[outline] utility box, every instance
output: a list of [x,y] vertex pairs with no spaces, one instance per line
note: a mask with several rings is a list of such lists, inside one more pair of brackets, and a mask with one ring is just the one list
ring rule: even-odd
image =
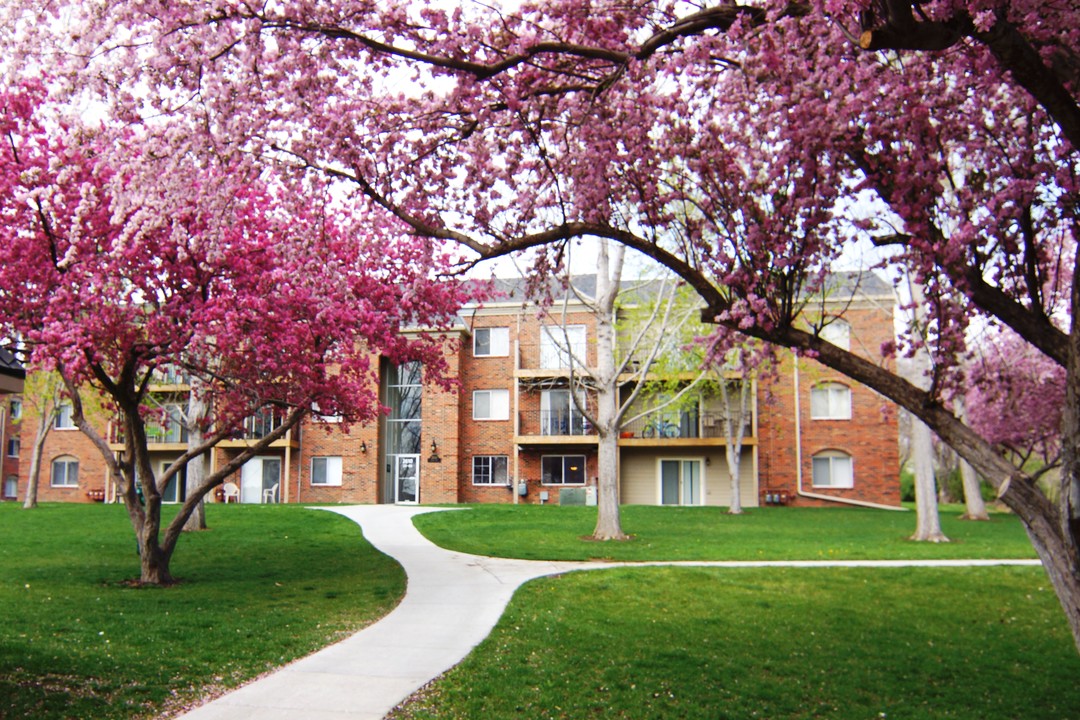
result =
[[583,506],[586,504],[586,488],[560,488],[559,493],[559,504],[562,506],[568,506],[572,505]]
[[585,506],[597,506],[597,495],[598,489],[594,486],[585,487]]

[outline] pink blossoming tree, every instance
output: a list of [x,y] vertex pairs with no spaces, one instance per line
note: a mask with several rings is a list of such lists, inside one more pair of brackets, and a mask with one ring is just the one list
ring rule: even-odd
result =
[[[129,513],[141,554],[141,582],[171,584],[170,561],[185,521],[204,497],[247,461],[294,427],[313,407],[351,422],[371,422],[379,411],[372,357],[423,361],[429,378],[439,380],[445,351],[436,338],[408,342],[399,331],[404,326],[446,326],[467,296],[457,283],[440,282],[436,276],[445,260],[427,241],[390,238],[377,227],[358,225],[334,209],[316,185],[306,193],[278,194],[248,168],[163,152],[153,137],[132,132],[76,131],[47,113],[40,84],[29,83],[0,92],[0,314],[5,336],[22,338],[36,364],[56,368],[65,381],[77,424],[100,449]],[[202,396],[211,408],[200,442],[162,473],[154,473],[148,449],[148,427],[161,420],[147,402],[155,373],[172,369],[199,379]],[[242,429],[243,419],[261,410],[277,414],[281,422],[216,471],[188,496],[174,520],[163,526],[161,494],[187,463]],[[89,386],[103,393],[118,415],[123,452],[119,457],[84,415],[81,391]]]
[[[816,358],[909,409],[990,481],[1026,526],[1080,644],[1080,289],[1061,268],[1076,262],[1080,124],[1077,48],[1080,44],[1080,7],[1032,0],[811,0],[785,3],[564,0],[521,4],[505,11],[484,4],[449,10],[423,3],[304,0],[269,4],[103,0],[54,3],[56,22],[41,22],[37,7],[14,8],[5,22],[15,63],[54,66],[75,98],[97,97],[127,122],[177,114],[197,118],[202,152],[236,153],[299,178],[306,171],[334,178],[353,192],[355,209],[421,237],[452,240],[488,257],[592,234],[647,252],[685,279],[708,304],[708,320]],[[1023,468],[949,410],[947,400],[960,385],[968,326],[980,316],[1009,327],[1066,371],[1061,504],[1050,502]],[[925,387],[899,378],[885,356],[875,362],[831,345],[799,313],[836,258],[870,241],[882,248],[881,269],[896,279],[909,275],[926,290],[926,333],[900,342],[905,353],[923,345],[933,357]]]

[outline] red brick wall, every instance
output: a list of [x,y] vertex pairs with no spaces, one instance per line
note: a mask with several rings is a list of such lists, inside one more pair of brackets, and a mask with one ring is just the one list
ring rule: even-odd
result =
[[[37,497],[40,502],[93,502],[86,492],[92,490],[105,490],[108,476],[105,460],[89,438],[77,429],[50,429],[43,450]],[[64,456],[73,456],[79,460],[78,487],[53,487],[51,483],[52,461]],[[23,440],[24,444],[20,454],[19,472],[19,499],[24,500],[29,480],[30,456],[32,450],[33,436]],[[39,417],[30,403],[24,405],[22,426],[26,428],[36,428]],[[95,424],[104,431],[108,424],[104,418],[99,418]]]
[[[894,404],[867,388],[812,360],[800,359],[798,376],[801,449],[802,490],[817,494],[889,505],[900,504],[897,414]],[[793,356],[784,350],[783,359],[774,377],[761,381],[759,393],[759,487],[761,492],[783,493],[794,499],[798,486],[796,453],[795,384]],[[855,304],[845,309],[843,316],[851,325],[852,350],[878,363],[886,362],[880,355],[881,344],[893,337],[891,307]],[[824,450],[835,450],[851,455],[855,486],[850,489],[814,487],[812,481],[812,457]],[[850,420],[811,419],[811,388],[823,382],[833,382],[849,387],[851,391],[852,411]],[[830,502],[799,497],[794,503],[802,505],[826,505]]]

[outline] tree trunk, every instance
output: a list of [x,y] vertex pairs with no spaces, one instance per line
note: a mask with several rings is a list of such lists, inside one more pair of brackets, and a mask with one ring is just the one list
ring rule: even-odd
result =
[[598,507],[597,522],[593,535],[594,540],[625,540],[628,536],[622,531],[618,491],[618,433],[601,428],[598,440]]
[[[189,450],[199,447],[203,443],[204,437],[202,430],[208,409],[198,380],[193,378],[190,383],[186,421],[188,437],[187,445]],[[190,460],[187,465],[185,498],[193,495],[202,487],[207,475],[206,470],[207,454],[202,454]],[[204,530],[207,528],[205,516],[205,502],[200,499],[183,526],[183,531],[188,532]]]
[[23,509],[32,509],[37,507],[37,498],[40,479],[41,463],[44,445],[52,422],[52,413],[46,412],[40,415],[32,450],[26,494],[23,505]]
[[[988,521],[989,517],[985,502],[982,497],[980,481],[973,467],[966,460],[958,456],[966,509],[961,519],[981,521]],[[967,412],[963,395],[959,395],[954,402],[954,408],[957,416],[964,422],[968,422]]]
[[597,358],[595,376],[597,387],[596,419],[598,435],[597,465],[598,469],[598,503],[597,522],[593,535],[595,540],[625,540],[628,536],[622,532],[618,488],[618,457],[619,403],[615,359],[615,302],[619,289],[619,280],[622,270],[622,249],[617,250],[613,263],[609,255],[607,242],[601,242],[597,262],[596,312]]
[[990,520],[981,491],[981,484],[973,467],[967,461],[960,459],[960,470],[964,493],[966,511],[960,518],[969,520],[984,521]]
[[744,370],[740,384],[738,409],[733,418],[727,381],[722,378],[720,384],[724,413],[723,423],[726,439],[725,455],[730,477],[730,487],[731,501],[728,514],[742,514],[742,509],[740,478],[741,452],[745,430],[752,384]]
[[910,539],[915,541],[948,542],[948,538],[941,532],[934,475],[931,431],[927,425],[917,418],[913,418],[912,427],[912,450],[917,512],[917,529]]
[[171,552],[164,551],[158,543],[158,527],[148,522],[144,522],[140,538],[140,584],[163,586],[173,585],[175,581],[170,570]]

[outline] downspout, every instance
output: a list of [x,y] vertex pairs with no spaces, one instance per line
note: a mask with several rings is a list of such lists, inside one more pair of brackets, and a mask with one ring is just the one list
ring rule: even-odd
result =
[[519,312],[516,319],[516,324],[514,346],[514,370],[512,374],[513,388],[513,417],[512,430],[514,440],[512,444],[513,470],[511,477],[511,488],[514,506],[519,504],[520,463],[520,448],[516,439],[520,436],[520,379],[518,371],[521,365],[520,345],[521,323],[521,313]]
[[793,366],[794,398],[795,417],[794,422],[796,446],[795,444],[796,465],[797,495],[811,499],[869,508],[896,511],[906,511],[906,508],[892,506],[871,502],[804,491],[803,486],[803,474],[801,436],[801,417],[799,361],[798,350],[793,350],[794,359]]
[[[288,431],[286,438],[285,453],[285,461],[283,485],[283,491],[279,497],[281,503],[288,503],[290,494],[289,489],[291,478],[291,443],[292,433],[296,426]],[[299,502],[299,496],[296,501]]]

